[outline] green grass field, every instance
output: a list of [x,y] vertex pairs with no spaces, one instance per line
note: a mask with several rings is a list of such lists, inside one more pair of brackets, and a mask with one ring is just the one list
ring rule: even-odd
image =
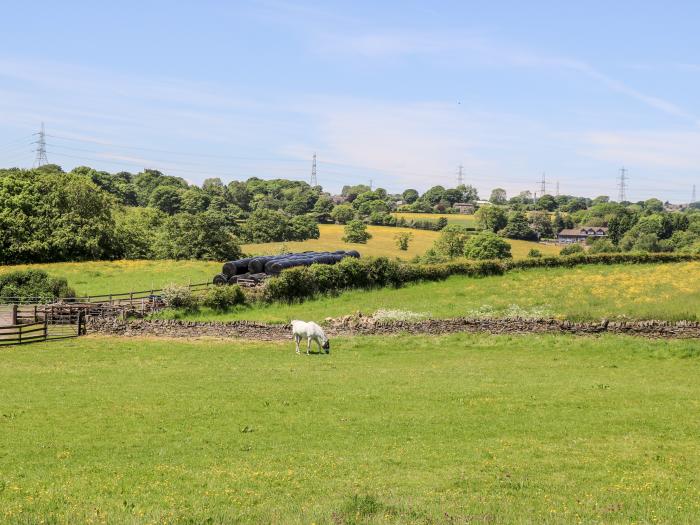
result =
[[334,340],[330,356],[295,356],[292,344],[204,340],[188,341],[88,337],[77,340],[3,349],[0,364],[0,522],[5,523],[450,523],[695,523],[700,517],[698,488],[700,419],[691,415],[700,409],[700,344],[695,341],[656,341],[618,337],[452,335],[438,338],[404,336]]
[[625,319],[700,320],[700,262],[684,263],[646,265],[592,265],[573,268],[533,269],[510,272],[504,275],[481,278],[454,276],[444,281],[409,285],[399,289],[358,290],[345,292],[336,297],[326,297],[293,305],[279,304],[244,308],[226,313],[217,313],[206,309],[197,314],[163,313],[193,319],[248,319],[261,321],[286,322],[292,319],[321,319],[351,314],[359,310],[368,315],[380,309],[404,310],[437,318],[468,316],[519,316],[556,317],[574,320]]
[[221,263],[209,261],[197,261],[187,260],[183,261],[161,260],[150,261],[134,260],[122,260],[120,261],[103,261],[68,263],[35,264],[31,265],[0,266],[0,274],[17,269],[36,268],[45,270],[52,276],[66,278],[75,291],[80,296],[158,289],[170,283],[181,284],[198,283],[211,281],[214,275],[221,271]]

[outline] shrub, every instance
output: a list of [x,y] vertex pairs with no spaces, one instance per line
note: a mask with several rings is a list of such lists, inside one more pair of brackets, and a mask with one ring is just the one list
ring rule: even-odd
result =
[[585,252],[583,248],[580,244],[576,243],[572,243],[564,247],[560,250],[560,256],[567,256]]
[[202,302],[203,305],[217,311],[225,311],[231,307],[246,304],[246,297],[240,286],[236,285],[223,285],[221,286],[215,286],[209,289],[205,295]]
[[542,256],[541,250],[533,248],[531,249],[530,249],[527,255],[530,258],[541,258]]
[[170,285],[163,288],[162,295],[166,306],[173,308],[179,308],[191,311],[194,311],[198,309],[199,303],[198,298],[194,295],[188,286]]
[[589,253],[593,254],[604,253],[615,253],[620,252],[620,248],[613,244],[610,240],[606,239],[598,239],[592,243],[589,249]]
[[407,251],[408,249],[410,240],[413,238],[413,234],[409,232],[403,232],[398,234],[394,237],[396,244],[399,249],[403,251]]
[[464,255],[465,246],[470,235],[466,231],[462,225],[452,224],[443,228],[438,239],[434,242],[434,250],[438,253],[450,258],[460,257]]
[[485,231],[473,236],[466,244],[464,251],[465,256],[472,259],[503,259],[512,257],[510,244],[490,231]]
[[358,243],[365,244],[372,236],[367,230],[366,224],[359,220],[352,220],[345,226],[344,231],[345,234],[342,239],[345,243]]
[[66,279],[62,278],[56,278],[50,277],[44,270],[31,269],[27,270],[18,270],[0,275],[0,300],[18,299],[24,301],[34,298],[39,298],[43,300],[51,300],[61,298],[70,298],[75,297],[75,292],[68,285]]

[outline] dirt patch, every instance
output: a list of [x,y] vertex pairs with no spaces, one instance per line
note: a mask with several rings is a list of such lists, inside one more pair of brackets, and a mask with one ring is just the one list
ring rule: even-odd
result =
[[[553,319],[521,319],[517,318],[495,319],[483,319],[465,318],[416,320],[410,321],[379,319],[359,314],[333,319],[326,319],[324,325],[329,336],[384,335],[403,333],[440,335],[459,332],[504,334],[549,333],[566,333],[584,335],[606,333],[625,334],[653,338],[700,338],[700,323],[688,321],[671,322],[661,321],[607,321],[578,323]],[[169,320],[142,320],[124,321],[116,319],[89,319],[87,331],[126,336],[188,337],[203,337],[238,338],[261,340],[285,340],[291,338],[290,325],[268,324],[246,321],[218,322],[204,322]]]

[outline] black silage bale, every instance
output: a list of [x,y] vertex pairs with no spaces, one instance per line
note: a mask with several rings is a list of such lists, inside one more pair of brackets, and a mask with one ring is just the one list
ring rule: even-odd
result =
[[228,279],[225,275],[221,274],[217,274],[213,279],[213,284],[216,285],[223,285],[227,283]]

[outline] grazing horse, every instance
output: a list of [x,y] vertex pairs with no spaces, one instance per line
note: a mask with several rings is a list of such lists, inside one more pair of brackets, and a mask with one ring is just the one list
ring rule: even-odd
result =
[[292,330],[296,345],[296,353],[300,355],[300,342],[304,337],[307,341],[307,349],[306,353],[308,356],[312,340],[316,342],[319,347],[319,352],[323,349],[326,354],[330,353],[330,343],[324,332],[320,326],[313,322],[306,322],[298,320],[294,320],[291,322]]

